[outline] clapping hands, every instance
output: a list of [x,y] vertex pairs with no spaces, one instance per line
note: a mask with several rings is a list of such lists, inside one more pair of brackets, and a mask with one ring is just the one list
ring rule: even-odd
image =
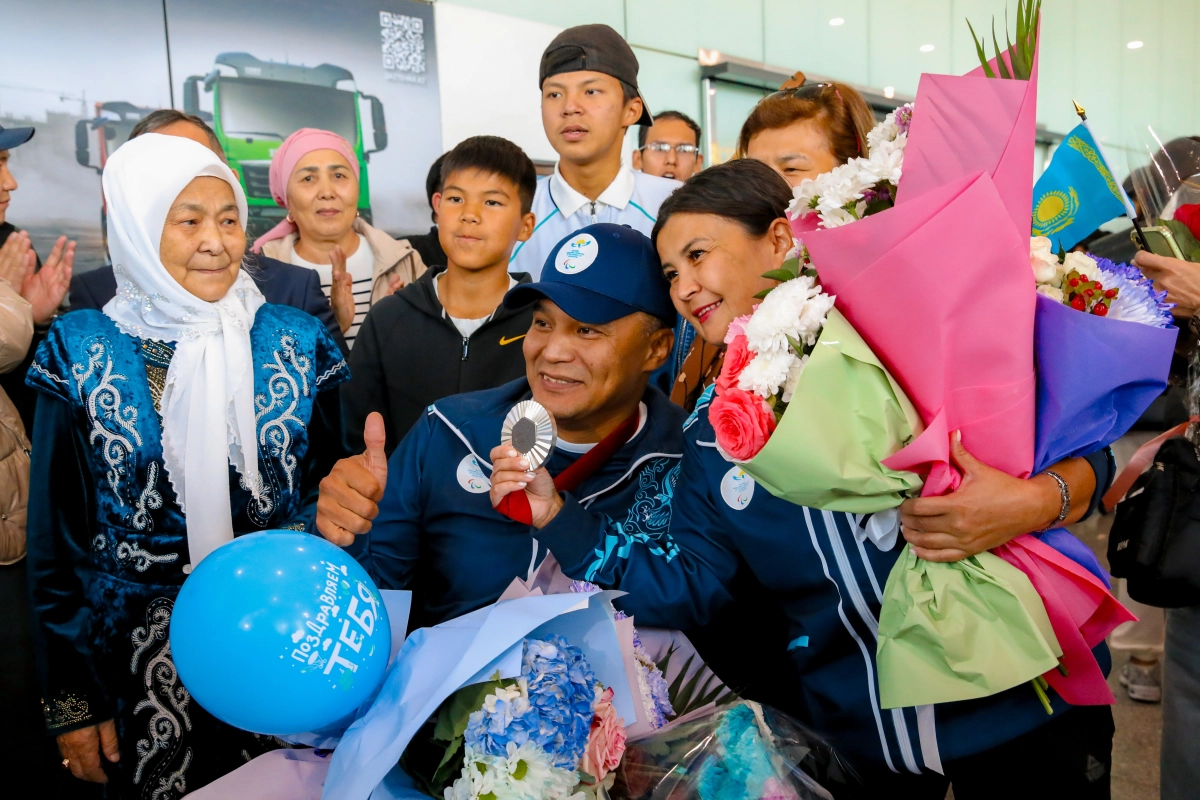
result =
[[33,308],[33,317],[35,324],[42,324],[51,319],[63,301],[70,286],[76,249],[76,243],[61,235],[40,270],[36,270],[36,255],[27,232],[19,231],[10,235],[0,249],[0,278],[8,281]]

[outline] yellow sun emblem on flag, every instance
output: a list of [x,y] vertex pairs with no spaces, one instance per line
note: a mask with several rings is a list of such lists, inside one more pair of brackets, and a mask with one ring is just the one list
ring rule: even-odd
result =
[[1079,205],[1078,197],[1073,187],[1068,187],[1068,191],[1056,190],[1049,190],[1038,199],[1034,209],[1032,226],[1034,234],[1040,236],[1048,236],[1064,229],[1073,224]]

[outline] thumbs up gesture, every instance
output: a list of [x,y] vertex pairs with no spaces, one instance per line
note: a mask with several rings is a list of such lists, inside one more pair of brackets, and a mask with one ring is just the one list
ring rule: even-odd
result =
[[346,258],[342,249],[339,245],[330,251],[330,257],[332,268],[332,280],[330,302],[343,334],[347,332],[353,323],[355,314],[355,303],[353,295],[353,285],[352,278],[346,268]]
[[378,503],[382,498],[387,481],[387,460],[384,450],[386,438],[383,417],[377,412],[372,412],[366,419],[364,434],[366,449],[362,454],[339,460],[328,475],[321,481],[317,506],[316,527],[327,540],[339,546],[347,546],[353,543],[354,536],[370,532],[373,519],[379,514]]

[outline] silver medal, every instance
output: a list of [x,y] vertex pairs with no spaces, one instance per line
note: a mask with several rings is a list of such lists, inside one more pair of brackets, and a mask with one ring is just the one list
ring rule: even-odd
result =
[[530,472],[545,464],[554,450],[557,438],[556,424],[551,414],[542,406],[534,400],[526,400],[517,404],[509,411],[504,420],[501,432],[501,444],[509,445],[528,460]]

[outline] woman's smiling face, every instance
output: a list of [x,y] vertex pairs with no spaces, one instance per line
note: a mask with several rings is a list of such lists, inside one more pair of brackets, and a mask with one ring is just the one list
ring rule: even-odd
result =
[[757,302],[755,295],[776,285],[776,281],[761,277],[764,273],[780,267],[792,245],[791,231],[786,219],[776,219],[763,237],[754,237],[736,221],[713,214],[679,213],[669,217],[658,234],[657,247],[676,311],[687,319],[707,342],[717,344],[723,342],[730,323],[738,317],[750,313]]

